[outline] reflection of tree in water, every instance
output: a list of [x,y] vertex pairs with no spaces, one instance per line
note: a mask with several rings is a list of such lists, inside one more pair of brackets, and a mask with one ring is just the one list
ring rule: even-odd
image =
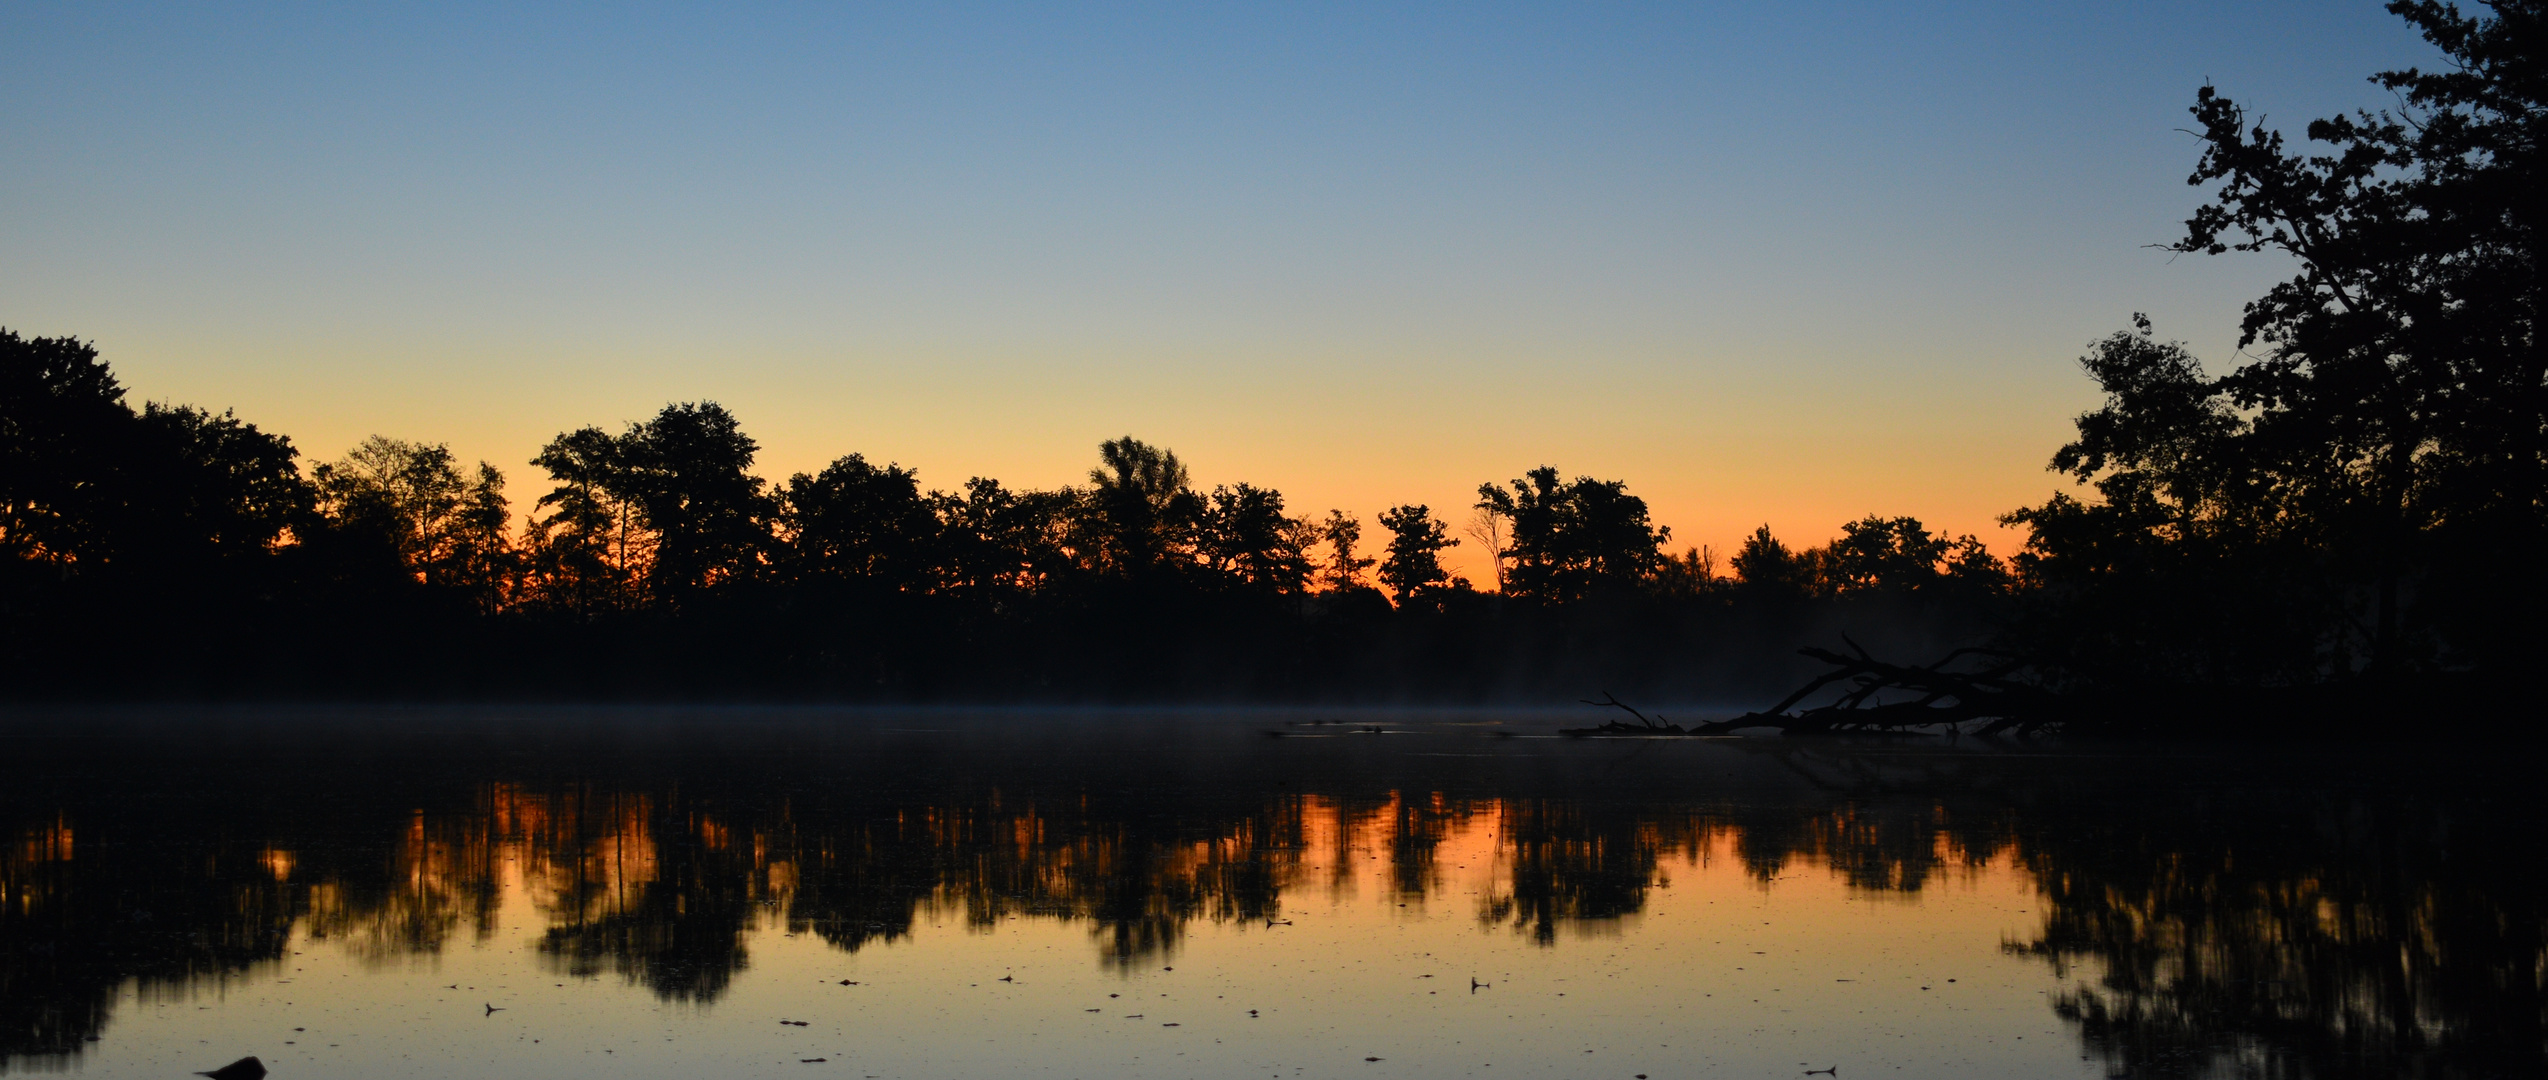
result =
[[[2403,816],[2348,801],[2319,806],[2309,815],[2221,805],[2146,832],[2046,837],[2026,845],[2051,909],[2040,939],[2009,948],[2041,956],[2081,980],[2055,1006],[2109,1062],[2138,1075],[2479,1076],[2537,1074],[2547,1050],[2548,946],[2536,831],[2524,820],[2435,810]],[[2189,832],[2209,835],[2201,845],[2173,844]]]
[[299,909],[294,892],[277,880],[258,846],[237,843],[206,850],[180,837],[138,838],[106,858],[95,836],[83,838],[71,821],[0,833],[0,949],[0,1066],[77,1052],[108,1024],[110,1008],[125,979],[140,978],[146,998],[229,977],[281,959]]
[[477,818],[492,828],[515,823],[506,845],[522,852],[525,887],[532,889],[549,924],[540,949],[566,973],[581,977],[614,970],[670,999],[714,999],[746,964],[744,932],[770,889],[769,863],[757,838],[739,835],[702,807],[676,807],[642,794],[598,793],[581,786],[542,796],[497,786],[486,799],[491,812]]
[[1481,906],[1480,921],[1491,925],[1509,923],[1543,943],[1553,942],[1558,923],[1586,920],[1610,920],[1642,909],[1648,889],[1655,882],[1659,855],[1664,848],[1689,848],[1698,841],[1685,814],[1660,822],[1635,813],[1589,812],[1578,803],[1515,799],[1502,804],[1498,831],[1511,867],[1506,891],[1488,897]]
[[1028,916],[1088,921],[1106,959],[1123,963],[1171,950],[1191,921],[1264,919],[1274,908],[1277,863],[1297,850],[1296,827],[1277,814],[1254,815],[1232,822],[1093,812],[1082,804],[1002,803],[995,799],[981,805],[918,808],[854,816],[837,828],[808,831],[801,823],[773,845],[794,859],[796,890],[785,911],[791,930],[810,930],[846,950],[908,934],[916,918],[956,918],[975,928],[988,928],[1005,917]]
[[500,856],[496,842],[470,819],[433,816],[417,811],[410,813],[381,873],[366,867],[311,865],[308,860],[327,857],[328,851],[309,847],[269,848],[269,859],[278,864],[278,879],[305,882],[306,932],[310,940],[334,942],[379,963],[437,951],[464,928],[480,939],[492,931],[499,892],[495,863]]
[[1775,761],[1812,793],[1766,800],[1547,787],[1499,798],[1372,781],[1315,794],[1242,783],[1160,793],[1111,784],[932,789],[856,783],[522,781],[374,791],[356,775],[329,787],[247,803],[170,778],[153,795],[8,808],[0,850],[0,1061],[62,1062],[102,1031],[125,979],[158,996],[253,972],[286,956],[294,932],[385,964],[495,933],[509,895],[543,925],[542,957],[563,974],[622,977],[669,999],[714,1000],[746,964],[754,930],[809,934],[847,952],[904,938],[923,922],[985,929],[1016,917],[1083,922],[1105,964],[1164,963],[1198,921],[1243,926],[1283,916],[1286,892],[1341,894],[1375,874],[1392,903],[1420,904],[1447,891],[1451,860],[1489,876],[1478,919],[1553,946],[1563,927],[1598,928],[1640,912],[1676,865],[1729,857],[1763,885],[1800,870],[1833,874],[1866,896],[1907,896],[1997,858],[2029,875],[2045,897],[2043,932],[2008,948],[2043,959],[2075,984],[2056,1007],[2113,1066],[2131,1072],[2338,1076],[2529,1072],[2542,1061],[2543,882],[2535,853],[2536,812],[2475,811],[2469,800],[2246,793],[2223,777],[2154,784],[2145,772],[2061,771],[1948,756],[1894,760],[1798,749]]
[[1391,883],[1395,893],[1408,902],[1419,903],[1442,888],[1443,880],[1437,857],[1442,843],[1457,828],[1476,819],[1479,807],[1472,802],[1451,800],[1436,792],[1428,797],[1393,797],[1390,801],[1393,819],[1389,822]]

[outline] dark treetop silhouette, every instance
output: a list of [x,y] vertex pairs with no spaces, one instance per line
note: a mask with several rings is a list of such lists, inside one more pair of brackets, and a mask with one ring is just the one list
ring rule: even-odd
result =
[[153,406],[135,414],[106,365],[82,342],[0,334],[8,392],[6,661],[22,692],[805,696],[907,699],[1339,698],[1448,700],[1568,694],[1588,680],[1653,694],[1764,690],[1790,673],[1778,662],[1792,636],[1850,625],[1908,647],[1982,631],[2003,587],[1963,588],[1949,545],[1910,519],[1870,519],[1773,590],[1717,578],[1713,553],[1664,554],[1666,537],[1624,484],[1536,469],[1509,489],[1486,485],[1478,508],[1498,521],[1508,594],[1482,593],[1444,571],[1440,553],[1458,543],[1427,506],[1405,504],[1378,515],[1386,542],[1366,544],[1363,520],[1343,511],[1295,517],[1279,491],[1240,481],[1201,488],[1175,453],[1128,437],[1103,442],[1087,486],[1023,492],[977,477],[956,493],[924,489],[913,471],[853,454],[774,486],[751,473],[757,445],[716,402],[678,403],[615,434],[595,426],[557,435],[532,462],[552,484],[516,530],[499,469],[464,469],[445,446],[376,437],[303,474],[291,443],[225,416]]
[[2447,57],[2447,71],[2385,71],[2372,80],[2399,95],[2400,111],[2312,121],[2306,135],[2328,149],[2306,156],[2210,86],[2193,107],[2204,149],[2190,183],[2215,189],[2171,249],[2182,253],[2275,252],[2291,258],[2297,273],[2248,305],[2241,342],[2257,356],[2226,376],[2211,377],[2183,347],[2156,339],[2147,321],[2096,344],[2082,363],[2109,395],[2053,464],[2098,490],[2095,503],[2064,497],[2010,515],[2033,534],[2016,567],[2045,603],[2029,604],[2022,636],[2070,675],[2091,679],[2307,683],[2331,677],[2394,678],[2438,668],[2536,663],[2548,526],[2548,344],[2540,339],[2541,150],[2543,5],[2512,0],[2471,18],[2444,4],[2400,1],[2390,4]]

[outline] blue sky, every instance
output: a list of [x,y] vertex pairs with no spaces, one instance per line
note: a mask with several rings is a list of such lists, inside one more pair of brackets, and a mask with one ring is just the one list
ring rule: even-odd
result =
[[858,450],[950,487],[977,473],[1035,486],[1075,480],[1101,439],[1129,432],[1177,448],[1204,479],[1279,486],[1301,513],[1417,501],[1464,509],[1476,484],[1540,464],[1627,480],[1686,541],[1723,544],[1762,521],[1809,542],[1861,512],[1910,513],[1963,532],[2056,486],[2041,464],[2094,394],[2071,360],[2140,309],[2216,363],[2229,361],[2239,306],[2285,269],[2262,259],[2172,258],[2153,249],[2197,203],[2184,107],[2207,79],[2281,123],[2385,102],[2364,76],[2432,53],[2375,3],[1254,6],[147,5],[19,2],[1,8],[0,325],[94,339],[141,396],[230,407],[327,458],[371,432],[442,442],[507,469],[524,504],[543,490],[526,458],[558,429],[638,418],[671,399],[721,399],[762,439],[773,476]]

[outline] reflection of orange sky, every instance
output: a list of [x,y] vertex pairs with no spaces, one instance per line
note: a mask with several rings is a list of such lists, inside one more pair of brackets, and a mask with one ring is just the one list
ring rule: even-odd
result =
[[58,818],[53,824],[28,831],[22,835],[17,854],[19,860],[26,863],[67,862],[74,857],[74,836],[72,828]]
[[71,862],[74,855],[74,836],[72,826],[58,818],[50,824],[24,831],[16,844],[6,850],[11,857],[0,861],[0,912],[13,912],[21,916],[32,914],[50,893],[46,880],[36,872],[45,865]]
[[[2044,993],[2121,1009],[2177,986],[2308,985],[2328,956],[2394,952],[2399,972],[2442,969],[2464,908],[2433,886],[2367,902],[2341,879],[2296,872],[2243,881],[2228,873],[2228,854],[2148,852],[2124,873],[2007,839],[2017,830],[1912,800],[1788,812],[1526,799],[1465,799],[1422,790],[1365,796],[1267,794],[1205,816],[1110,815],[1080,799],[985,801],[811,817],[659,793],[491,784],[461,813],[410,813],[381,837],[308,848],[244,843],[189,862],[211,877],[192,918],[225,951],[143,979],[142,1000],[169,1003],[207,978],[291,1001],[307,965],[432,969],[432,987],[507,986],[528,962],[560,977],[611,974],[659,999],[702,1003],[767,1000],[770,983],[918,987],[928,979],[1033,984],[1042,995],[1078,980],[1101,1008],[1135,979],[1145,1002],[1208,976],[1210,993],[1396,1032],[1413,1013],[1365,1006],[1469,997],[1472,978],[1638,1029],[1715,1025],[1734,1036],[1810,1014],[1842,1026],[1938,1006],[1885,1036],[2045,1030]],[[108,856],[126,848],[112,834],[87,836],[93,867],[75,863],[74,821],[55,820],[0,837],[0,942],[20,928],[87,920],[104,941],[171,936],[127,918]],[[856,992],[892,1023],[938,1024],[951,1002]],[[2345,994],[2386,994],[2381,969],[2338,971]],[[1998,1019],[1970,1013],[1970,993],[1994,992]],[[386,980],[352,995],[407,993]],[[1433,1030],[1455,1040],[1480,1034],[1458,1025]]]
[[[1272,918],[1304,907],[1359,911],[1381,918],[1422,917],[1433,903],[1467,903],[1480,924],[1536,933],[1591,932],[1641,918],[1664,897],[1741,906],[1799,888],[1844,898],[1914,897],[1944,869],[1968,884],[2019,873],[2007,850],[1963,851],[1943,827],[1890,838],[1846,808],[1818,816],[1768,843],[1731,824],[1688,815],[1591,825],[1576,806],[1394,792],[1376,800],[1294,795],[1213,835],[1164,841],[1086,825],[1071,806],[1000,805],[908,809],[882,826],[941,854],[915,914],[985,927],[1016,913],[1086,921],[1120,935],[1130,919],[1149,948],[1172,945],[1186,923]],[[887,836],[800,837],[783,817],[776,827],[747,829],[700,810],[671,816],[652,797],[572,788],[540,793],[502,782],[484,788],[478,814],[410,817],[394,851],[386,891],[371,893],[345,881],[301,879],[304,860],[288,849],[263,850],[260,867],[274,883],[302,888],[309,932],[377,960],[437,951],[457,934],[486,940],[506,913],[560,930],[648,918],[649,891],[668,887],[664,845],[678,843],[715,863],[682,871],[722,877],[688,885],[737,890],[763,916],[800,929],[801,863],[856,864]],[[71,858],[71,827],[60,824],[22,834],[0,895],[23,911],[34,902],[28,868]],[[1269,907],[1248,907],[1247,889],[1261,889]]]

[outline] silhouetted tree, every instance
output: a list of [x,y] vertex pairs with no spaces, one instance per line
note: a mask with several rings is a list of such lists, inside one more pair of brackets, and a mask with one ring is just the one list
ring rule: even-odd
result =
[[2249,451],[2261,420],[2242,413],[2234,396],[2179,343],[2157,341],[2146,319],[2136,316],[2136,330],[2097,341],[2080,364],[2108,393],[2104,407],[2078,418],[2079,438],[2055,454],[2053,467],[2097,488],[2093,504],[2064,495],[2009,515],[2008,521],[2031,529],[2018,570],[2039,592],[2026,636],[2075,675],[2110,681],[2303,681],[2349,667],[2344,596],[2326,542],[2329,519],[2306,485],[2280,483]]
[[1215,486],[1200,519],[1196,548],[1206,566],[1261,589],[1281,593],[1297,593],[1304,588],[1311,571],[1302,524],[1285,515],[1281,493],[1242,483],[1232,486]]
[[518,587],[521,565],[520,553],[509,537],[510,503],[503,493],[504,483],[502,472],[483,460],[478,465],[462,505],[445,536],[446,545],[441,562],[443,579],[474,599],[481,613],[490,613],[511,602],[513,590]]
[[1810,572],[1796,553],[1773,535],[1768,525],[1764,524],[1753,532],[1730,560],[1730,566],[1738,582],[1748,591],[1757,596],[1803,597],[1813,588]]
[[0,552],[14,559],[66,566],[105,558],[110,548],[113,512],[110,507],[119,447],[130,437],[134,416],[124,401],[124,390],[91,345],[68,337],[27,339],[0,327]]
[[1180,535],[1190,530],[1203,508],[1203,500],[1192,490],[1187,469],[1172,452],[1126,437],[1100,444],[1101,465],[1088,474],[1093,487],[1088,498],[1096,542],[1093,546],[1100,570],[1117,574],[1139,575],[1155,571],[1166,561]]
[[1330,555],[1321,575],[1323,584],[1331,590],[1346,590],[1364,587],[1361,575],[1374,566],[1376,559],[1356,557],[1355,551],[1360,539],[1362,526],[1358,518],[1333,509],[1319,528],[1320,537],[1331,547]]
[[532,462],[546,470],[557,486],[535,505],[550,514],[530,520],[525,542],[530,565],[529,590],[544,605],[587,615],[623,606],[632,600],[652,562],[654,536],[643,522],[641,509],[631,497],[624,442],[593,426],[555,436]]
[[[2507,652],[2493,638],[2540,639],[2536,614],[2548,581],[2532,554],[2548,544],[2548,353],[2538,329],[2543,302],[2540,126],[2548,115],[2548,81],[2540,78],[2544,16],[2536,0],[2501,0],[2477,17],[2444,3],[2398,0],[2389,5],[2449,58],[2444,71],[2382,71],[2371,80],[2399,96],[2400,110],[2312,121],[2306,135],[2333,152],[2309,156],[2288,151],[2282,138],[2208,85],[2193,108],[2206,147],[2190,183],[2216,187],[2173,248],[2181,252],[2274,251],[2295,259],[2300,272],[2247,306],[2240,347],[2264,346],[2261,357],[2208,386],[2206,398],[2238,409],[2238,422],[2205,453],[2211,473],[2295,532],[2333,580],[2361,593],[2363,630],[2329,624],[2331,667],[2391,671],[2423,651],[2412,597],[2429,593],[2455,633],[2437,644],[2479,655],[2528,655],[2526,645]],[[2218,422],[2197,416],[2196,436]]]
[[834,461],[818,475],[796,474],[789,481],[782,500],[789,573],[794,581],[856,582],[888,591],[926,592],[933,584],[939,523],[930,501],[920,493],[915,474],[896,465],[877,468],[855,453]]
[[125,550],[147,555],[171,569],[191,573],[205,570],[208,560],[242,560],[267,555],[311,508],[312,494],[296,463],[298,453],[286,437],[265,433],[227,411],[217,414],[191,407],[148,403],[139,416],[127,473],[128,495],[123,501]]
[[654,562],[645,584],[657,599],[678,604],[722,586],[750,579],[760,571],[772,542],[770,524],[777,507],[764,490],[764,481],[748,472],[759,449],[731,414],[715,402],[671,404],[623,437],[626,491],[655,535]]
[[1943,585],[1968,595],[1976,596],[2004,594],[2015,582],[2007,562],[1992,554],[1978,537],[1966,533],[1948,544],[1943,564]]
[[374,535],[419,583],[461,594],[481,612],[493,612],[505,602],[514,567],[507,532],[509,513],[501,472],[481,461],[473,479],[463,477],[446,445],[415,443],[375,436],[356,446],[344,459],[311,470],[320,510],[337,527]]
[[1828,547],[1826,574],[1831,592],[1880,591],[1909,592],[1927,587],[1941,577],[1940,565],[1952,547],[1946,539],[1934,536],[1915,517],[1884,518],[1872,515],[1842,526],[1842,535]]
[[1481,485],[1479,507],[1510,526],[1513,561],[1507,584],[1513,594],[1545,602],[1565,603],[1598,590],[1626,591],[1638,587],[1655,569],[1670,531],[1652,526],[1644,501],[1627,493],[1623,482],[1580,477],[1563,484],[1555,467],[1543,466],[1513,481],[1509,490],[1490,484]]
[[1499,594],[1509,590],[1507,569],[1510,551],[1505,541],[1505,519],[1488,505],[1472,506],[1472,516],[1463,534],[1478,542],[1490,561],[1496,589]]
[[1679,556],[1667,556],[1660,562],[1654,576],[1653,588],[1657,595],[1674,600],[1688,601],[1705,599],[1719,592],[1725,583],[1718,576],[1716,556],[1712,549],[1702,545],[1687,549]]
[[1447,525],[1431,517],[1428,507],[1421,503],[1398,506],[1382,513],[1378,521],[1393,534],[1376,575],[1391,592],[1395,601],[1402,607],[1439,590],[1466,586],[1466,581],[1454,581],[1440,562],[1440,553],[1460,542],[1447,536]]
[[1011,492],[994,480],[977,477],[969,480],[962,496],[933,492],[930,500],[940,523],[940,571],[945,587],[995,607],[1047,587],[1076,570],[1080,561],[1067,547],[1075,499],[1070,492]]
[[72,571],[194,575],[208,570],[208,562],[266,555],[311,503],[288,439],[264,433],[230,414],[152,403],[137,414],[123,402],[124,390],[91,346],[71,338],[24,338],[0,328],[0,550],[18,560]]

